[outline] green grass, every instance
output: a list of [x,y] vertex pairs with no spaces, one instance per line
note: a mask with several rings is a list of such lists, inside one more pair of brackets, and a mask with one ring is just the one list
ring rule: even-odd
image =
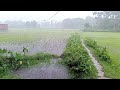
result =
[[[120,47],[120,33],[108,32],[83,32],[82,35],[83,38],[88,37],[89,37],[97,41],[98,45],[102,46],[106,46],[109,54],[110,55],[112,59],[112,63],[111,64],[105,63],[107,62],[100,61],[98,57],[96,57],[101,65],[103,66],[103,69],[105,73],[105,76],[110,78],[119,79],[120,79],[120,49],[119,51]],[[95,51],[91,49],[94,54],[95,56]]]
[[42,53],[38,53],[31,55],[28,57],[29,61],[29,65],[30,67],[35,65],[39,65],[41,63],[45,63],[50,64],[50,59],[53,58],[57,58],[58,56],[57,55],[53,55],[49,53],[44,53],[40,52]]
[[36,40],[45,39],[50,39],[48,38],[55,39],[53,38],[58,39],[65,39],[69,37],[71,33],[75,32],[79,32],[79,30],[65,30],[59,29],[61,30],[57,29],[59,30],[53,29],[11,29],[9,30],[7,31],[9,32],[0,32],[0,42],[27,42]]

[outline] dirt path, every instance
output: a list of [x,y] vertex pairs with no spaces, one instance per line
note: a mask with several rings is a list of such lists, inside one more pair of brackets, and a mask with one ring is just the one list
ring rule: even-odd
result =
[[82,42],[82,44],[87,51],[92,61],[96,68],[98,72],[98,79],[109,79],[105,77],[104,78],[104,73],[102,69],[103,68],[93,56],[91,52],[85,45],[83,41],[83,39],[81,40]]

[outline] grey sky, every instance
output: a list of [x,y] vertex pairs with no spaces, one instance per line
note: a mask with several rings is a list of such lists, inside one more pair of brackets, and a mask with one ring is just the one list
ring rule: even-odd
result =
[[[52,15],[56,13],[56,11],[0,11],[0,21],[12,20],[16,20],[29,21],[34,20],[39,21],[44,20],[48,20]],[[66,18],[76,18],[80,17],[81,18],[85,18],[87,16],[93,16],[92,13],[94,11],[60,11],[56,16],[51,19],[52,20],[56,20],[60,21]]]

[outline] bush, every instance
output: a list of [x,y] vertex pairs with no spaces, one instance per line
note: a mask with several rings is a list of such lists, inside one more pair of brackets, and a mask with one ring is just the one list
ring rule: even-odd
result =
[[96,41],[89,38],[88,37],[85,41],[87,45],[88,46],[94,48],[92,49],[96,49],[100,47],[98,46]]
[[26,56],[19,53],[16,53],[9,51],[5,49],[0,49],[0,58],[1,66],[2,66],[6,65],[8,68],[13,69],[17,69],[25,63],[26,63],[25,58],[24,57]]
[[98,46],[98,45],[96,41],[89,38],[86,38],[85,42],[87,46],[88,46],[94,49],[97,53],[96,52],[97,55],[100,59],[101,60],[108,62],[111,62],[111,59],[109,55],[106,47]]
[[1,77],[6,74],[7,71],[10,70],[17,70],[22,66],[27,66],[36,64],[40,62],[44,62],[49,61],[49,59],[53,57],[57,57],[57,55],[51,55],[48,53],[39,53],[32,55],[26,55],[28,51],[29,50],[23,47],[23,54],[18,53],[16,52],[12,52],[6,49],[0,49],[0,77]]
[[78,78],[76,79],[81,78],[83,78],[81,77],[85,74],[88,74],[90,70],[90,65],[88,63],[90,58],[89,57],[87,52],[82,45],[80,41],[80,37],[79,34],[73,34],[68,40],[67,45],[62,55],[60,56],[63,58],[65,65],[67,65],[72,73],[74,74],[74,78]]

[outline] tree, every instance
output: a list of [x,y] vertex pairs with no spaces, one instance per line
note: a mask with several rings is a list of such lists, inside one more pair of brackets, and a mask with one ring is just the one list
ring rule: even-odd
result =
[[86,23],[84,24],[85,28],[89,28],[90,26],[90,24],[88,23]]
[[85,22],[90,24],[91,25],[89,26],[96,27],[96,19],[94,17],[88,16],[87,16],[85,20]]
[[96,16],[95,17],[98,23],[97,23],[99,27],[100,28],[107,29],[111,29],[112,27],[113,31],[120,31],[120,11],[102,11],[100,12],[95,12],[92,14]]
[[37,22],[34,20],[32,21],[31,22],[31,26],[35,28],[37,26]]
[[84,27],[85,21],[83,18],[72,18],[74,19],[66,18],[68,19],[64,19],[62,23],[63,24],[63,28],[74,29],[80,29]]
[[66,18],[68,19],[64,19],[62,23],[63,23],[63,28],[67,28],[68,29],[72,27],[72,22],[70,18]]
[[30,22],[28,20],[25,24],[26,27],[30,27]]

